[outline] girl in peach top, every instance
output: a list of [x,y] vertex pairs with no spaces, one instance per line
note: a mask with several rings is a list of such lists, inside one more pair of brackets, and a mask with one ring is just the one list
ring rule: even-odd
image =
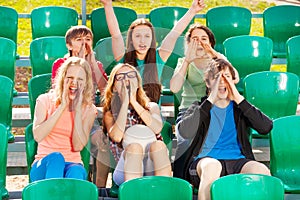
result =
[[90,67],[88,63],[83,59],[75,57],[69,57],[60,68],[57,74],[55,88],[47,93],[40,95],[37,100],[35,110],[33,125],[33,135],[38,144],[37,154],[30,173],[31,181],[52,178],[63,178],[61,177],[71,178],[86,179],[87,173],[83,166],[81,158],[80,152],[88,142],[90,131],[93,125],[97,112],[96,108],[93,104],[93,87]]

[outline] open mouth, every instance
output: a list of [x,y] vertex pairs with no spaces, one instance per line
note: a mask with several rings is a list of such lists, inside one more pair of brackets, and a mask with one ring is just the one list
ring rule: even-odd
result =
[[75,94],[77,91],[78,90],[77,87],[71,86],[69,88],[71,94]]
[[220,93],[225,93],[227,90],[227,88],[225,87],[219,87],[218,90]]

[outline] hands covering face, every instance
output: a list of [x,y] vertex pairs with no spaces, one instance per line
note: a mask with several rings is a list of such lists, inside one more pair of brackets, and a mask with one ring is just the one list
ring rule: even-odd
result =
[[[64,81],[64,85],[61,103],[63,107],[70,106],[70,108],[77,110],[80,110],[82,106],[83,94],[84,87],[83,83],[77,81],[75,86],[74,84],[73,84],[71,79],[67,78]],[[72,93],[72,88],[77,88],[75,93]],[[72,105],[70,105],[70,103],[72,100]],[[73,96],[74,95],[76,96]]]

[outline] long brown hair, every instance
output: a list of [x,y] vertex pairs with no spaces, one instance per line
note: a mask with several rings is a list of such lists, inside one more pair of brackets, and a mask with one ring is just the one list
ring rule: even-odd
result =
[[144,25],[148,26],[151,30],[152,36],[152,40],[151,44],[144,61],[144,72],[141,76],[143,77],[143,87],[147,95],[150,99],[151,101],[158,102],[161,92],[161,85],[158,79],[158,74],[156,62],[156,42],[154,28],[152,24],[150,22],[143,18],[139,18],[134,21],[129,28],[127,35],[126,47],[127,47],[124,59],[124,63],[127,63],[135,67],[137,67],[138,66],[137,61],[137,56],[136,51],[133,45],[132,38],[132,33],[135,27],[139,26],[140,25]]

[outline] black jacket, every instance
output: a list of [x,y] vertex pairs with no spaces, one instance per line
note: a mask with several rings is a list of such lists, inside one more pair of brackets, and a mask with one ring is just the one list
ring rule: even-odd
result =
[[[183,116],[182,121],[178,124],[178,128],[181,135],[185,138],[194,138],[191,144],[187,150],[187,155],[184,161],[184,167],[185,179],[188,180],[188,168],[190,164],[193,160],[199,153],[201,149],[207,133],[209,127],[210,121],[210,111],[213,105],[205,98],[202,102],[196,101],[190,106]],[[249,128],[255,129],[258,133],[263,134],[268,134],[272,130],[273,124],[272,120],[265,115],[259,110],[248,102],[247,100],[243,100],[238,106],[235,102],[234,105],[234,116],[237,132],[238,141],[241,145],[241,150],[243,155],[248,159],[255,160],[251,145],[249,139]]]

